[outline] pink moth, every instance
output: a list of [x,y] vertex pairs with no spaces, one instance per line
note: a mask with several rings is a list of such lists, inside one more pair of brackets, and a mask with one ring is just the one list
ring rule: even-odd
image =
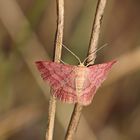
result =
[[77,56],[67,48],[64,46],[67,50],[71,52],[80,62],[81,63],[77,66],[48,61],[37,61],[36,63],[37,67],[41,74],[41,76],[45,82],[47,81],[50,85],[52,88],[52,94],[58,99],[63,102],[68,103],[78,103],[85,106],[90,104],[97,90],[106,78],[108,73],[112,67],[112,66],[116,61],[114,60],[106,63],[88,66],[86,66],[84,65],[86,58],[82,64],[81,62]]

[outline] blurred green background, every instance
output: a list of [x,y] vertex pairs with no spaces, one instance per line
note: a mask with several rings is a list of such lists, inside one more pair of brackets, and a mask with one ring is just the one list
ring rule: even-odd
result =
[[[37,60],[52,60],[54,51],[54,40],[56,28],[56,0],[1,0],[0,3],[0,140],[43,140],[45,136],[48,112],[48,103],[50,95],[49,90],[49,86],[44,83],[36,69],[34,63]],[[96,63],[102,63],[116,58],[119,62],[113,68],[108,78],[103,85],[98,91],[91,105],[84,108],[81,120],[74,139],[76,140],[140,140],[140,46],[140,0],[108,0],[105,10],[98,48],[107,43],[109,45],[97,53]],[[92,24],[94,17],[97,0],[65,0],[65,15],[64,44],[80,57],[81,61],[86,57],[87,53]],[[57,107],[57,111],[55,125],[54,140],[63,140],[73,107],[73,105],[62,104],[58,100]],[[67,51],[63,50],[62,60],[70,64],[77,64],[77,61]]]

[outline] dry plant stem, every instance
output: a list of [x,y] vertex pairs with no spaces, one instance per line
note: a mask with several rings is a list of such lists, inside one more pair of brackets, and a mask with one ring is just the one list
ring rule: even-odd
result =
[[89,59],[87,61],[88,64],[94,64],[94,62],[96,58],[96,52],[95,54],[93,53],[97,48],[99,38],[101,25],[102,21],[102,19],[106,3],[106,0],[98,0],[97,8],[96,11],[94,20],[92,30],[90,41],[89,45],[89,49],[88,53]]
[[53,138],[54,123],[55,118],[56,104],[56,100],[54,96],[53,95],[50,99],[49,104],[49,111],[48,115],[49,113],[48,118],[48,123],[46,135],[46,140],[52,140]]
[[61,56],[62,44],[63,40],[63,36],[64,22],[64,0],[56,0],[57,4],[57,27],[55,39],[55,50],[54,61],[56,62],[60,62]]
[[78,126],[79,121],[80,119],[81,113],[83,106],[79,104],[76,104],[74,108],[72,116],[70,122],[67,132],[65,139],[68,140],[72,140],[74,134]]
[[[64,0],[56,0],[57,6],[57,27],[55,39],[55,50],[54,61],[56,62],[60,62],[61,59],[62,45],[61,45],[63,40],[63,36],[64,22]],[[53,138],[54,122],[55,118],[56,106],[56,100],[54,96],[52,95],[50,99],[49,110],[48,125],[47,131],[46,134],[46,140],[52,140]]]
[[[87,60],[87,64],[93,64],[96,57],[96,52],[95,54],[93,53],[97,48],[97,46],[99,38],[100,31],[101,25],[104,9],[106,4],[106,0],[99,0],[97,6],[95,17],[93,24],[91,36],[89,46],[89,50],[88,54],[89,58]],[[76,104],[74,108],[74,109],[71,119],[70,123],[68,127],[67,133],[65,139],[68,140],[72,140],[73,138],[73,136],[75,132],[78,125],[78,123],[80,119],[81,114],[83,106],[78,104]]]

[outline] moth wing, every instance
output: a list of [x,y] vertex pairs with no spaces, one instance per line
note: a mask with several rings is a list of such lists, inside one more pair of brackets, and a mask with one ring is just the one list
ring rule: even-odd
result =
[[62,86],[64,87],[60,87],[58,90],[54,91],[53,90],[53,94],[56,98],[65,103],[76,103],[77,101],[77,97],[76,92],[72,89],[71,88],[67,89],[67,86]]
[[96,87],[91,85],[88,89],[84,90],[83,89],[83,93],[78,99],[78,103],[83,105],[86,106],[90,104],[91,103],[96,91]]
[[57,98],[63,102],[72,103],[76,102],[75,85],[75,78],[74,67],[76,66],[66,65],[60,63],[45,61],[37,61],[36,63],[37,67],[41,74],[41,76],[43,79],[43,80],[48,82],[52,88],[53,90],[52,94]]
[[87,77],[85,80],[84,87],[82,93],[82,94],[78,100],[79,103],[85,105],[89,105],[91,103],[94,96],[97,90],[103,82],[106,79],[109,72],[112,67],[113,64],[117,62],[115,61],[111,61],[111,62],[100,64],[95,65],[88,67],[88,71],[89,69]]
[[94,84],[97,90],[103,82],[107,77],[108,74],[112,67],[115,62],[116,64],[116,61],[114,60],[106,63],[94,65],[89,67],[90,72],[89,73],[89,78],[93,86]]

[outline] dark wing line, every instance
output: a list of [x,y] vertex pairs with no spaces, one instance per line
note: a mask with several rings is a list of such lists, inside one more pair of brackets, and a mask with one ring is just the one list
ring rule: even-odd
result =
[[59,81],[58,81],[60,85],[57,89],[58,91],[59,87],[61,90],[62,86],[66,92],[68,91],[72,91],[67,93],[74,93],[76,88],[73,86],[72,87],[72,83],[71,78],[70,78],[73,73],[74,69],[74,66],[73,68],[72,66],[71,71],[68,71],[70,72],[66,74],[64,78],[55,71],[57,70],[54,70],[53,74],[52,72],[52,76],[55,80],[54,76],[55,78],[56,75],[62,78],[60,83]]
[[77,97],[75,93],[74,95],[72,91],[72,93],[67,91],[65,91],[64,87],[62,87],[57,90],[52,92],[54,96],[58,99],[63,102],[70,103],[76,103],[77,101]]
[[60,81],[54,78],[54,76],[52,76],[53,71],[54,71],[52,66],[50,69],[49,65],[50,67],[51,62],[45,61],[37,61],[36,63],[37,67],[41,74],[41,78],[42,77],[44,81],[48,81],[48,82],[51,86],[53,86],[51,85],[56,86],[60,84]]

